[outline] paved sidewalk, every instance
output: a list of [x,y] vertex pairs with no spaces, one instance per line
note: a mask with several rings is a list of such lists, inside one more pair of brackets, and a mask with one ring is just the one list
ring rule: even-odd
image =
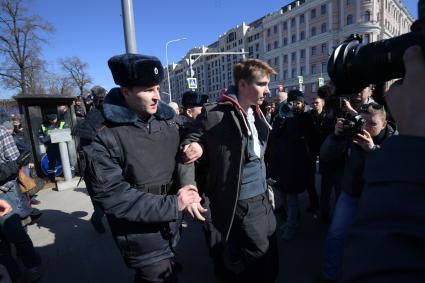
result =
[[[133,271],[126,267],[108,229],[106,234],[97,234],[89,221],[93,208],[90,200],[84,188],[78,188],[59,192],[50,190],[39,191],[37,199],[42,203],[36,207],[44,212],[38,223],[28,227],[28,232],[33,241],[37,251],[41,254],[45,273],[39,283],[73,283],[77,282],[102,283],[116,282],[125,283],[133,282]],[[318,275],[322,256],[323,244],[326,228],[318,219],[304,212],[307,205],[306,194],[302,194],[302,214],[300,227],[295,240],[288,243],[279,240],[280,270],[277,282],[296,283],[311,283],[313,278]],[[183,267],[183,271],[178,274],[180,283],[219,283],[214,277],[212,263],[208,255],[200,224],[188,220],[189,228],[184,229],[182,237],[177,250],[177,258]]]

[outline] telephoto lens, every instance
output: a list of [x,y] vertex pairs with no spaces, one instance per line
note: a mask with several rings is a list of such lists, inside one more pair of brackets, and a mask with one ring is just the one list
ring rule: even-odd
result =
[[408,47],[415,45],[419,45],[425,48],[425,38],[421,31],[413,31],[403,35],[389,39],[362,45],[360,37],[352,36],[346,41],[337,47],[336,47],[328,61],[328,74],[336,88],[336,95],[344,95],[357,93],[370,84],[375,84],[388,81],[394,79],[404,77],[405,71],[403,61],[403,54]]

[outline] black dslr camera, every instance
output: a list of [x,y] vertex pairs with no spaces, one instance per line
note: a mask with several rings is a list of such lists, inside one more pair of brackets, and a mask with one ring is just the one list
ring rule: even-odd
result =
[[335,48],[328,62],[328,73],[335,87],[335,94],[340,95],[357,93],[370,84],[376,84],[399,78],[403,78],[405,74],[405,70],[403,62],[403,55],[406,49],[414,45],[420,45],[425,52],[425,0],[419,0],[418,4],[419,20],[415,21],[411,27],[411,32],[396,37],[367,44],[362,44],[360,36],[352,35],[343,43]]
[[358,134],[362,134],[365,127],[366,121],[361,115],[357,115],[355,116],[349,116],[344,119],[343,123],[344,129],[342,133],[342,136],[348,139],[352,139],[354,137]]

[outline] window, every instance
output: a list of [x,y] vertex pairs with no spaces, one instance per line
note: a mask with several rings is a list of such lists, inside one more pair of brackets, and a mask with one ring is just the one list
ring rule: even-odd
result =
[[284,56],[283,54],[283,63],[287,63],[287,58],[289,57],[285,54]]
[[291,43],[295,42],[296,40],[296,36],[294,33],[291,37]]
[[273,32],[275,35],[278,31],[278,27],[275,25],[273,28]]
[[322,4],[324,5],[321,5],[321,15],[326,15],[326,9],[327,11],[326,4]]
[[301,59],[305,58],[305,51],[303,48],[300,52],[300,57]]
[[291,55],[291,61],[294,62],[295,62],[296,58],[296,54],[294,51]]
[[346,21],[348,26],[349,25],[353,24],[353,17],[350,13],[350,15],[348,15]]
[[303,24],[305,21],[304,14],[300,15],[299,22],[300,20],[300,24]]
[[278,64],[278,59],[280,58],[276,57],[274,59],[274,65],[277,66]]
[[284,80],[287,79],[287,72],[285,69],[283,72],[283,78]]
[[327,24],[326,23],[322,23],[321,26],[321,33],[323,33],[327,32]]
[[288,43],[288,41],[286,37],[283,39],[283,44],[285,47]]
[[[258,42],[255,46],[255,51],[259,51],[259,44]],[[223,56],[222,58],[224,58]]]
[[346,0],[346,5],[348,6],[352,5],[352,0]]
[[300,75],[303,76],[305,75],[305,68],[306,67],[302,66],[300,68]]
[[300,36],[300,40],[304,40],[305,38],[305,32],[303,31],[301,31]]
[[317,91],[317,87],[316,83],[312,83],[314,84],[311,84],[311,88],[312,92],[316,92]]
[[287,22],[284,22],[283,25],[283,30],[287,30]]
[[278,41],[274,41],[274,49],[278,48]]
[[294,28],[295,26],[295,18],[292,18],[291,21],[291,28]]
[[310,13],[311,17],[309,18],[314,19],[316,16],[316,9],[313,9],[313,11],[312,9]]
[[370,11],[366,11],[364,16],[364,20],[365,22],[369,22],[370,21],[370,17],[371,15]]
[[321,52],[322,54],[326,54],[327,52],[327,44],[325,43],[324,42],[321,46]]
[[321,65],[322,69],[322,74],[326,73],[327,71],[327,63],[322,63],[322,67]]
[[316,46],[312,46],[314,47],[311,47],[311,55],[316,55]]
[[294,68],[292,68],[291,73],[291,77],[294,78],[296,77],[296,69]]
[[317,65],[316,64],[312,64],[311,69],[311,74],[314,74],[312,75],[317,74]]
[[268,29],[267,30],[267,36],[270,36],[271,32],[270,28]]
[[315,36],[316,34],[316,27],[312,27],[311,30],[311,36]]
[[267,45],[267,51],[270,51],[271,49],[271,45],[269,42]]
[[363,38],[363,43],[368,44],[366,43],[370,43],[370,35],[369,34],[365,34]]

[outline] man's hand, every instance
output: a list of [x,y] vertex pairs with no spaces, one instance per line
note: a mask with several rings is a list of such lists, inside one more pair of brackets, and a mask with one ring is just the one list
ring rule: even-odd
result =
[[200,214],[203,213],[204,213],[208,210],[203,207],[202,207],[200,203],[192,203],[186,207],[186,211],[191,215],[193,219],[201,221],[205,221],[205,218]]
[[344,126],[343,123],[345,119],[343,118],[338,118],[336,123],[335,125],[334,134],[337,136],[341,136],[344,130]]
[[178,206],[178,210],[181,211],[185,210],[187,206],[193,203],[200,203],[201,199],[199,195],[196,187],[192,185],[187,185],[178,190],[177,195]]
[[342,102],[342,106],[343,110],[347,111],[348,112],[353,115],[357,115],[358,113],[351,105],[351,104],[348,99],[343,99]]
[[4,200],[0,199],[0,217],[2,217],[11,212],[12,210],[12,208],[8,202]]
[[189,164],[194,162],[202,156],[203,152],[202,148],[199,143],[195,142],[191,142],[193,143],[188,144],[183,147],[183,156],[184,164]]
[[406,50],[403,57],[406,73],[403,82],[399,81],[393,84],[390,88],[385,97],[391,112],[397,124],[401,134],[406,135],[425,137],[425,114],[424,110],[425,100],[425,82],[424,78],[425,72],[425,62],[423,53],[421,47],[417,46],[412,46]]
[[355,144],[359,145],[363,150],[367,152],[371,152],[375,147],[375,145],[371,136],[366,130],[365,131],[364,129],[362,134],[357,134],[355,138],[353,138],[352,142]]

